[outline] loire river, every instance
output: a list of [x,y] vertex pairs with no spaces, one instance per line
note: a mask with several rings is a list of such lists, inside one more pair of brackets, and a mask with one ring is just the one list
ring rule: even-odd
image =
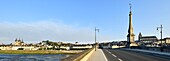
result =
[[71,56],[68,54],[0,54],[0,61],[59,61],[63,58]]

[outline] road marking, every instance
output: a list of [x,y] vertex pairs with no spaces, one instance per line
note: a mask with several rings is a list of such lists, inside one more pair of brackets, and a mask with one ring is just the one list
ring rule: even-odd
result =
[[112,54],[110,51],[106,50],[108,53]]
[[102,49],[102,53],[104,57],[105,61],[108,61],[103,51]]
[[107,50],[106,50],[107,52],[109,51]]
[[117,57],[116,55],[111,53],[110,51],[106,50],[106,51],[112,55],[112,56]]
[[[117,57],[116,55],[107,50],[106,51],[112,55],[112,56]],[[118,58],[119,61],[124,61],[122,59]]]
[[110,54],[112,53],[110,52],[109,52]]
[[117,57],[116,55],[112,54],[112,56]]
[[118,58],[119,61],[124,61],[122,59]]

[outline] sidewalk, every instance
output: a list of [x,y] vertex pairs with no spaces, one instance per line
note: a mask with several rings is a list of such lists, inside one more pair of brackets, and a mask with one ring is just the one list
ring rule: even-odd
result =
[[107,61],[107,57],[106,59],[105,55],[101,49],[97,49],[97,50],[93,52],[91,56],[89,57],[87,61]]

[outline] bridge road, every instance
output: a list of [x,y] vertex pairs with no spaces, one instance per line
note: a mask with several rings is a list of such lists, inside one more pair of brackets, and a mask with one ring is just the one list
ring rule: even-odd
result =
[[170,57],[168,58],[164,58],[160,56],[150,55],[152,54],[148,55],[150,54],[146,54],[135,52],[129,51],[118,49],[103,49],[103,51],[108,61],[170,61]]

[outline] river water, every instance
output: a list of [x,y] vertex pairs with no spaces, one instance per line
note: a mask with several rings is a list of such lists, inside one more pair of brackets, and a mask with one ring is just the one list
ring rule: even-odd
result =
[[69,57],[71,55],[67,54],[0,54],[0,61],[59,61],[63,58]]

